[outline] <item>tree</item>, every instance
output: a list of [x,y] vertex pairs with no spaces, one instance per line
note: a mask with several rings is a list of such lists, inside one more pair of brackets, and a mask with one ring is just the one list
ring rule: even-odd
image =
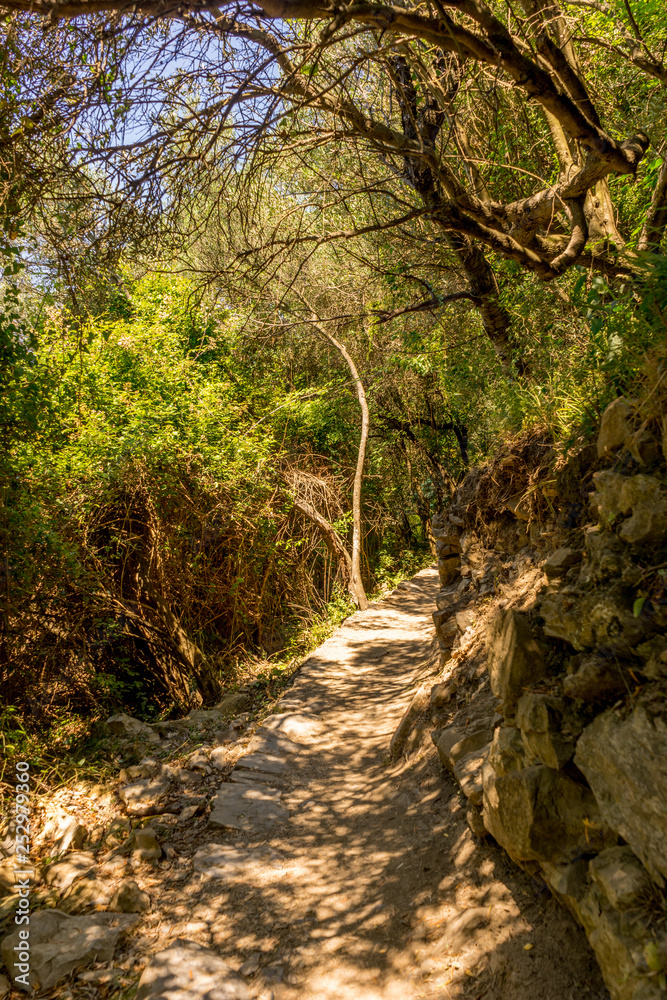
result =
[[[225,181],[268,169],[287,158],[297,162],[324,144],[347,147],[357,162],[353,178],[324,178],[321,191],[350,209],[352,224],[340,233],[289,232],[283,252],[324,239],[345,238],[358,232],[354,209],[365,198],[375,230],[411,227],[413,236],[446,246],[461,270],[465,292],[480,310],[485,330],[503,357],[507,355],[510,317],[500,295],[496,271],[507,275],[508,262],[549,282],[578,264],[616,276],[633,274],[632,218],[616,218],[624,196],[618,180],[636,173],[650,143],[645,129],[664,125],[663,90],[667,73],[661,54],[662,27],[654,4],[619,12],[609,4],[524,0],[521,15],[507,3],[465,0],[401,6],[379,3],[331,7],[316,0],[270,0],[249,9],[240,4],[174,6],[157,1],[130,15],[118,0],[67,0],[53,9],[46,43],[36,37],[41,21],[31,0],[5,0],[4,9],[13,13],[6,34],[30,39],[40,56],[28,61],[33,77],[32,115],[71,135],[73,115],[61,84],[66,63],[73,93],[80,95],[80,123],[95,115],[94,141],[77,125],[81,153],[70,155],[69,168],[95,162],[112,180],[103,194],[112,213],[125,211],[130,190],[134,214],[176,211],[189,191],[217,191],[218,212],[240,209],[225,204]],[[634,247],[659,249],[666,219],[667,181],[659,160],[642,211],[645,224]],[[39,74],[61,81],[60,91],[47,87],[43,98],[35,91]],[[627,100],[627,93],[643,95],[642,119],[637,121],[639,100]],[[608,59],[614,59],[616,79],[609,83]],[[83,63],[65,59],[72,46]],[[131,36],[133,56],[124,47]]]

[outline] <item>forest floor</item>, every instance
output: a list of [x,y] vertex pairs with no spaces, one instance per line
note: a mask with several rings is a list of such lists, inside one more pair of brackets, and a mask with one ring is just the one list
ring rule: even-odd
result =
[[[607,997],[596,963],[581,929],[541,885],[513,865],[495,845],[473,838],[465,818],[465,799],[445,775],[432,748],[427,746],[394,764],[387,757],[390,740],[432,653],[432,612],[438,584],[436,571],[430,567],[399,587],[391,597],[350,618],[302,666],[268,724],[256,733],[255,740],[283,731],[293,738],[273,746],[276,774],[252,774],[233,771],[243,782],[235,788],[278,788],[289,818],[263,829],[260,809],[257,828],[235,831],[211,826],[213,816],[194,821],[188,830],[189,852],[161,873],[152,918],[142,930],[144,956],[180,936],[212,948],[246,977],[253,996],[282,1000],[407,1000],[411,998],[492,998],[496,1000],[576,1000]],[[201,872],[192,869],[192,856],[199,850]]]
[[[438,585],[436,569],[428,568],[366,611],[355,614],[304,662],[274,712],[249,738],[236,742],[232,770],[217,778],[209,766],[207,782],[216,782],[212,813],[190,818],[164,815],[149,821],[162,843],[175,845],[158,865],[133,865],[132,878],[151,896],[152,909],[143,915],[105,977],[102,969],[80,975],[70,989],[59,985],[58,997],[118,997],[112,985],[114,969],[124,975],[122,997],[133,997],[137,978],[154,956],[181,938],[213,950],[244,978],[249,996],[269,1000],[474,1000],[601,1000],[608,996],[583,931],[540,883],[513,865],[497,845],[474,837],[466,821],[466,800],[444,771],[430,741],[393,763],[388,755],[391,738],[425,671],[434,674],[432,609]],[[98,868],[121,876],[129,858],[107,859]]]

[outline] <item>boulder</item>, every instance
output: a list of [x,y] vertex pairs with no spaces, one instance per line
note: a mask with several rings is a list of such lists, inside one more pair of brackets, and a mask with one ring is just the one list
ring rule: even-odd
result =
[[587,558],[579,574],[579,585],[584,586],[590,586],[596,583],[604,582],[610,579],[618,580],[621,576],[625,567],[628,563],[626,546],[616,535],[596,525],[590,527],[586,530],[584,539]]
[[568,547],[561,547],[554,551],[547,559],[543,565],[543,571],[550,580],[564,576],[570,568],[579,564],[582,560],[582,552]]
[[575,762],[587,779],[594,793],[605,822],[624,838],[655,879],[662,885],[667,874],[667,719],[662,715],[649,714],[645,706],[639,705],[624,718],[611,709],[602,713],[584,730],[577,743]]
[[620,396],[607,406],[602,416],[600,429],[597,440],[597,453],[600,458],[610,455],[625,445],[632,436],[634,432],[633,422],[635,414],[635,408],[634,403]]
[[120,713],[109,717],[106,722],[106,726],[111,735],[123,738],[129,740],[137,740],[153,744],[159,743],[160,739],[157,733],[147,724],[125,714]]
[[594,474],[593,478],[596,492],[593,498],[593,503],[597,508],[600,518],[608,524],[612,524],[620,515],[632,514],[621,526],[618,533],[622,540],[633,545],[648,543],[654,544],[661,543],[667,536],[667,494],[663,491],[660,481],[654,477],[642,474],[629,477],[607,470]]
[[123,880],[112,897],[108,905],[109,910],[114,912],[129,913],[137,913],[144,912],[150,909],[151,903],[148,893],[141,890],[135,881],[127,879]]
[[441,708],[450,702],[454,693],[452,685],[445,683],[438,683],[431,688],[430,699],[430,706],[435,709]]
[[543,645],[533,637],[530,621],[526,615],[512,609],[499,614],[490,623],[487,629],[487,666],[493,694],[501,700],[503,711],[506,717],[512,717],[519,699],[526,687],[538,680],[544,675],[546,669],[544,657],[545,653]]
[[622,911],[639,906],[649,895],[651,888],[651,881],[646,870],[632,850],[626,846],[616,846],[604,850],[590,862],[589,870],[592,878],[604,895],[613,909]]
[[571,861],[583,852],[603,848],[614,838],[602,822],[593,794],[589,789],[560,772],[543,765],[536,765],[500,774],[496,772],[491,761],[487,760],[482,768],[483,790],[483,818],[485,827],[514,859],[522,862],[534,860],[556,862]]
[[456,604],[459,599],[458,591],[444,590],[435,595],[436,604],[439,611],[445,611],[452,608],[453,605]]
[[502,726],[495,729],[487,757],[487,761],[498,775],[504,775],[511,772],[523,769],[527,763],[525,747],[522,740],[521,732],[518,728]]
[[[106,913],[98,913],[82,916],[70,916],[57,910],[42,910],[30,915],[30,989],[16,983],[17,987],[28,991],[38,988],[42,991],[47,991],[73,972],[95,962],[111,962],[120,936],[136,924],[137,917]],[[20,973],[20,969],[14,972],[15,946],[20,943],[18,928],[1,942],[0,949],[5,964],[13,977]]]
[[520,698],[517,706],[516,719],[517,725],[520,729],[524,745],[530,756],[549,767],[558,770],[573,756],[575,748],[575,737],[564,729],[566,712],[564,704],[561,700],[551,696],[528,692]]
[[167,949],[154,955],[142,974],[134,1000],[249,1000],[251,994],[240,976],[229,967],[226,962],[212,951],[194,942],[178,938]]

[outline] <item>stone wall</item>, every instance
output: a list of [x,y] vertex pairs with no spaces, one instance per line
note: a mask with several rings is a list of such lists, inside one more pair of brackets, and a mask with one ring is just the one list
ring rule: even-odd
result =
[[632,402],[617,399],[605,412],[597,445],[597,471],[581,472],[581,483],[593,486],[575,522],[554,498],[548,518],[531,517],[529,504],[511,496],[493,524],[480,530],[471,483],[463,484],[448,514],[434,520],[442,588],[433,617],[441,651],[442,675],[431,691],[432,738],[444,766],[455,776],[468,800],[468,822],[478,836],[492,835],[509,856],[548,886],[585,928],[613,1000],[656,1000],[667,997],[667,540],[667,488],[662,441],[642,424]]

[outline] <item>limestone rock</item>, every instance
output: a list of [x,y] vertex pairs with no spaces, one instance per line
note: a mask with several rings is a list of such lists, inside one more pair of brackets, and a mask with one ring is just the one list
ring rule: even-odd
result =
[[442,707],[450,702],[453,696],[452,686],[445,683],[438,683],[432,687],[430,697],[430,703],[433,708],[437,709]]
[[543,571],[550,580],[564,576],[567,571],[574,566],[579,564],[582,559],[582,555],[581,551],[566,547],[561,547],[556,550],[548,557],[543,566]]
[[450,609],[442,611],[436,611],[432,613],[436,633],[442,649],[452,649],[457,636],[458,630],[456,619],[452,614]]
[[252,704],[252,696],[248,691],[241,690],[227,694],[215,707],[215,712],[224,717],[230,717],[246,710],[250,708]]
[[[120,936],[136,924],[137,917],[105,913],[97,913],[84,916],[70,916],[56,910],[43,910],[30,915],[30,987],[47,991],[74,971],[96,962],[111,962]],[[13,974],[14,948],[19,942],[19,928],[4,939],[0,946],[0,952],[11,975],[19,974],[20,970]]]
[[453,769],[454,775],[466,797],[472,805],[478,806],[482,805],[483,795],[482,768],[485,761],[489,747],[488,743],[480,750],[474,751],[458,758],[455,763]]
[[575,748],[575,738],[564,730],[565,707],[560,700],[546,695],[527,692],[518,702],[516,717],[517,725],[521,730],[523,742],[529,754],[542,763],[558,771],[573,755]]
[[112,735],[127,739],[132,739],[153,744],[159,743],[160,739],[156,732],[149,725],[122,713],[107,718],[106,725],[108,730]]
[[109,903],[109,910],[116,912],[127,913],[137,913],[144,912],[150,909],[151,903],[148,893],[141,890],[135,881],[127,879],[123,880],[112,897]]
[[261,832],[272,829],[275,825],[287,821],[289,814],[288,810],[280,804],[281,794],[277,789],[262,788],[241,784],[228,784],[221,787],[214,799],[209,821],[210,826],[236,830]]
[[249,1000],[250,992],[241,978],[214,952],[194,942],[179,938],[165,950],[155,955],[145,969],[139,982],[135,1000]]
[[150,827],[135,830],[131,843],[133,860],[145,863],[153,863],[159,860],[161,856],[161,849],[157,839],[157,833]]
[[633,420],[635,413],[635,406],[628,400],[620,396],[607,406],[602,416],[601,425],[597,440],[597,453],[600,458],[610,454],[622,447],[633,436]]
[[530,622],[525,614],[512,610],[499,613],[490,623],[487,630],[487,665],[493,694],[501,700],[504,714],[509,717],[513,715],[518,701],[525,688],[541,678],[545,674],[544,647],[533,637]]
[[540,606],[540,613],[544,621],[545,635],[567,641],[579,652],[599,645],[624,651],[631,648],[645,636],[645,625],[633,615],[631,606],[624,592],[617,588],[599,589],[583,594],[573,588],[565,588],[557,594],[549,594],[543,597]]
[[511,772],[523,769],[527,762],[525,750],[520,729],[512,727],[502,726],[495,729],[487,757],[487,761],[498,775],[504,775]]
[[441,587],[445,587],[458,578],[461,566],[461,560],[459,555],[453,555],[438,559],[438,570],[440,583]]
[[499,775],[488,759],[482,768],[483,784],[483,819],[486,828],[514,859],[520,861],[532,860],[558,862],[570,861],[583,851],[589,851],[606,846],[610,839],[610,832],[603,824],[593,795],[588,788],[574,781],[562,773],[542,765],[536,765]]
[[60,893],[64,892],[77,880],[85,877],[95,869],[95,859],[91,853],[83,852],[76,852],[69,855],[64,859],[48,865],[44,871],[44,880],[48,886]]
[[652,875],[662,885],[667,874],[667,720],[661,715],[650,715],[643,705],[639,705],[624,719],[611,710],[599,715],[583,732],[577,743],[575,762],[586,777],[594,793],[605,821],[624,838]]
[[94,878],[84,878],[74,883],[66,893],[60,905],[62,911],[69,914],[79,914],[91,909],[106,909],[112,894],[107,884],[100,879]]
[[630,477],[607,470],[594,474],[593,478],[596,491],[594,503],[601,518],[611,524],[620,514],[633,515],[622,524],[619,530],[619,537],[629,544],[660,543],[667,537],[667,494],[663,491],[659,480],[652,476],[641,474]]
[[651,889],[651,882],[646,870],[632,850],[626,846],[607,848],[590,862],[589,870],[592,878],[604,894],[613,909],[622,911],[641,905],[643,899]]
[[146,778],[125,786],[119,790],[119,795],[125,806],[128,815],[138,817],[158,814],[171,793],[171,781],[161,776],[150,779]]
[[457,603],[459,596],[457,591],[443,590],[436,594],[436,604],[439,611],[445,611]]
[[628,690],[630,679],[626,669],[617,656],[592,653],[574,658],[569,665],[574,668],[563,680],[563,692],[570,698],[599,703],[616,699],[620,695]]

